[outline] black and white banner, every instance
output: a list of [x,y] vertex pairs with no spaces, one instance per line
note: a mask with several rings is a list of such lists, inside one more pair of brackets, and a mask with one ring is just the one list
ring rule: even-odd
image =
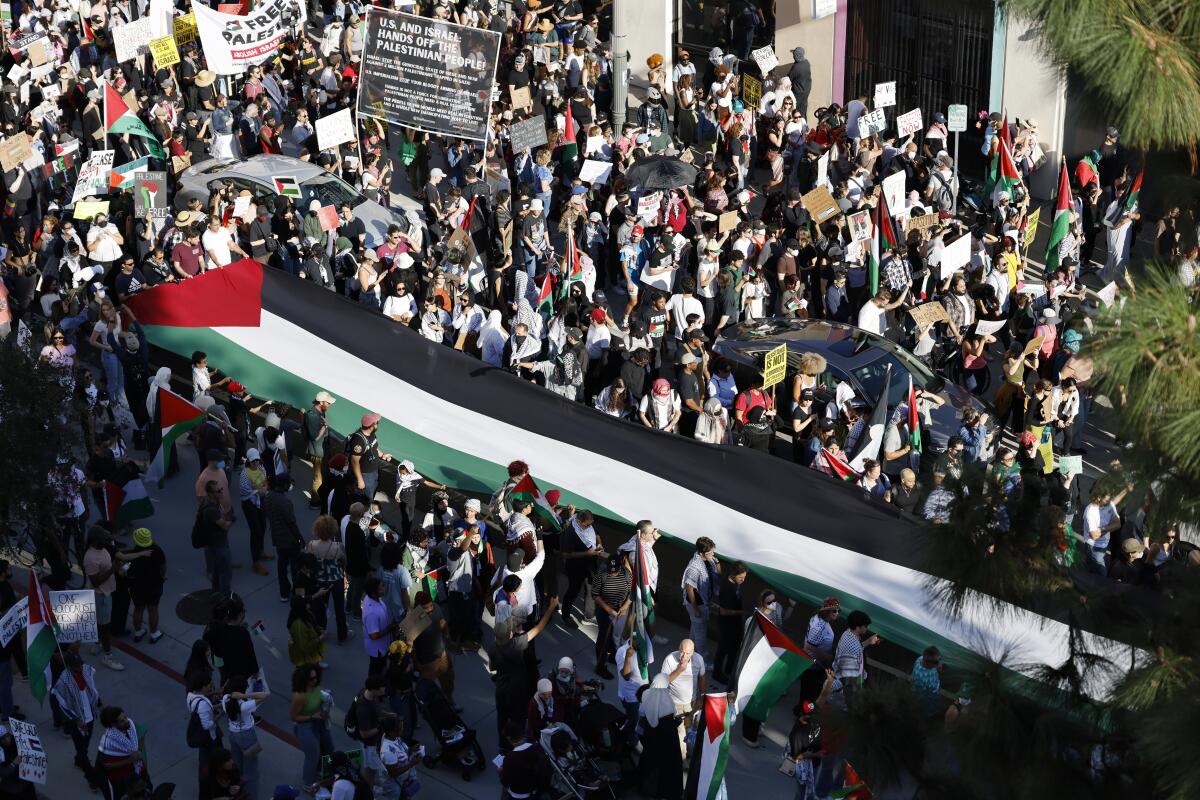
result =
[[368,9],[366,43],[362,56],[357,108],[359,114],[415,129],[480,141],[485,140],[500,43],[498,33],[372,7]]

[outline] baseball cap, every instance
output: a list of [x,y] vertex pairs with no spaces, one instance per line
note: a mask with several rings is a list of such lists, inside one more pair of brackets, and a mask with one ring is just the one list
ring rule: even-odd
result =
[[[698,363],[700,359],[697,358],[694,354],[690,353],[685,353],[680,360],[681,365],[685,365],[684,366],[693,364]],[[657,386],[656,388],[656,394],[657,392]]]
[[708,338],[701,328],[696,328],[685,332],[684,339],[690,341],[694,340],[701,342],[707,342]]
[[433,168],[430,172],[430,177],[444,177],[446,174],[442,169],[438,168]]
[[361,427],[369,427],[378,424],[381,420],[381,415],[377,413],[372,412],[363,415],[361,419]]
[[246,458],[247,462],[251,462],[256,461],[261,459],[261,455],[259,451],[255,448],[249,448],[246,453]]
[[314,402],[321,402],[333,404],[337,401],[328,391],[321,390],[314,396]]
[[632,234],[636,235],[640,235],[644,234],[644,227],[640,224],[634,226],[632,230]]
[[602,221],[603,217],[599,212],[594,211],[589,214],[589,220],[595,222]]

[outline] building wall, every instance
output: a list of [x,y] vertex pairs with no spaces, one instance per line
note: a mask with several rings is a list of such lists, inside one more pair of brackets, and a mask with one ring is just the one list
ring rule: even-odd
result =
[[840,75],[845,52],[836,53],[835,19],[840,15],[844,15],[845,0],[839,3],[839,13],[817,20],[812,19],[812,0],[794,0],[777,4],[776,51],[781,67],[777,71],[786,75],[787,66],[793,63],[792,50],[796,47],[805,47],[806,57],[811,62],[813,84],[808,105],[809,112],[833,102],[841,102],[841,98],[835,95],[835,75]]
[[1009,120],[1033,118],[1038,122],[1039,142],[1047,156],[1047,163],[1032,177],[1030,190],[1035,199],[1050,200],[1057,190],[1058,171],[1056,167],[1063,149],[1066,112],[1066,80],[1062,71],[1050,63],[1041,53],[1037,36],[1033,33],[1029,21],[1009,16],[1003,32],[1005,49],[1003,63],[1000,110],[1007,111]]
[[675,29],[676,4],[671,0],[616,0],[625,21],[626,47],[630,55],[630,65],[632,72],[631,84],[644,89],[647,85],[648,68],[645,59],[656,53],[663,56],[668,75],[673,67],[675,49],[672,43]]

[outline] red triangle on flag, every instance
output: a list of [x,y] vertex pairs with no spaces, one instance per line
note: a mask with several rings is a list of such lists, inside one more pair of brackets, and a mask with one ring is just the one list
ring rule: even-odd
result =
[[46,624],[57,627],[57,625],[53,609],[46,596],[45,591],[39,582],[35,571],[29,570],[27,626]]
[[159,388],[159,406],[162,425],[164,429],[179,423],[189,421],[203,415],[203,411],[180,396],[166,389]]
[[115,122],[130,111],[129,107],[117,92],[110,84],[105,84],[105,101],[104,105],[105,113],[105,132],[111,129]]
[[566,106],[564,128],[564,141],[570,143],[576,142],[577,138],[577,134],[576,127],[573,120],[570,103],[568,102]]
[[761,611],[757,611],[755,616],[762,634],[772,648],[786,650],[807,659],[808,657],[803,650],[768,619]]
[[539,498],[541,494],[536,484],[530,475],[526,474],[511,490],[512,494],[526,494],[535,499]]
[[716,695],[710,694],[705,696],[705,730],[708,744],[712,744],[722,737],[726,731],[726,723],[728,696],[724,694]]
[[104,513],[106,521],[111,522],[115,520],[117,512],[121,506],[126,495],[125,491],[119,486],[111,481],[105,480],[102,485],[105,505]]

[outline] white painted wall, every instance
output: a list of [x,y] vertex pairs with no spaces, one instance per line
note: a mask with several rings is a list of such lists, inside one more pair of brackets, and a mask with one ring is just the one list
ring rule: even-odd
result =
[[1056,166],[1063,148],[1066,108],[1066,77],[1041,54],[1039,38],[1031,31],[1030,21],[1010,16],[1007,21],[1002,99],[1009,120],[1032,118],[1037,120],[1040,144],[1047,156],[1047,163],[1032,177],[1030,190],[1035,199],[1050,200],[1057,190],[1058,170]]
[[776,4],[777,23],[776,28],[776,56],[783,67],[776,72],[785,75],[793,62],[792,49],[798,46],[805,48],[805,54],[811,65],[813,83],[809,98],[808,107],[810,117],[814,110],[841,98],[833,98],[834,57],[835,41],[835,16],[831,15],[818,20],[812,19],[812,0],[792,0]]
[[675,3],[671,0],[617,0],[617,6],[625,21],[624,31],[627,35],[626,39],[632,73],[631,85],[644,89],[647,85],[648,68],[646,61],[652,54],[662,55],[668,76],[673,68],[675,52],[672,43],[675,20]]

